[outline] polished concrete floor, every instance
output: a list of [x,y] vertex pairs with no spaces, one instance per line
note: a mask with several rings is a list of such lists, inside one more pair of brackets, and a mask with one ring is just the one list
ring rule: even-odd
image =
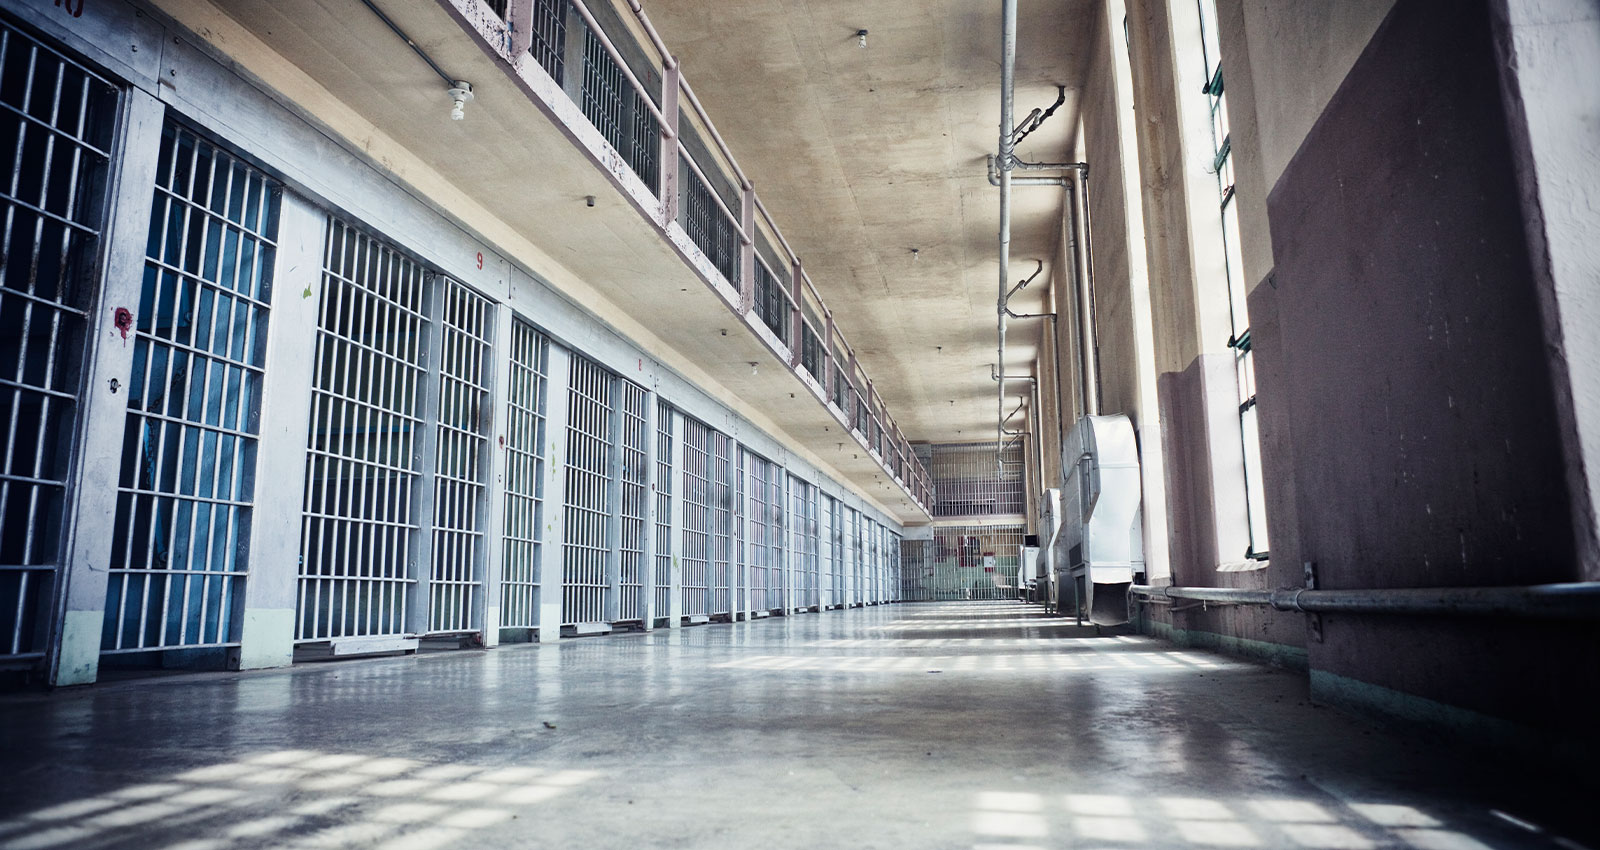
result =
[[1540,829],[1551,800],[1528,776],[1308,703],[1303,676],[1136,636],[1098,636],[1014,603],[955,603],[904,605],[498,649],[316,664],[244,674],[195,674],[0,697],[0,848],[553,848],[668,847],[951,848],[1418,848],[1422,850],[1576,847],[1571,829]]

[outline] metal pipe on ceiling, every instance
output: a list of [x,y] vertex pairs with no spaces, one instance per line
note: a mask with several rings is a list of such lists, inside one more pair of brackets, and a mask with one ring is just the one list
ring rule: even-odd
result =
[[1208,603],[1269,606],[1276,610],[1312,614],[1371,614],[1427,616],[1489,616],[1538,619],[1577,620],[1600,620],[1600,582],[1576,582],[1540,585],[1503,587],[1361,589],[1325,589],[1291,588],[1272,590],[1170,586],[1131,585],[1128,592],[1132,597],[1147,601],[1194,600]]
[[448,74],[408,35],[385,13],[371,0],[360,0],[363,4],[377,17],[420,58],[424,61],[435,74],[449,86],[454,86],[457,82],[455,78]]
[[[1070,186],[1069,178],[1061,177],[1012,176],[1012,186],[1051,186],[1064,188]],[[992,186],[1000,186],[999,170],[996,161],[996,156],[990,154],[987,158],[988,180]]]
[[[997,156],[1001,170],[999,177],[999,265],[997,299],[997,446],[1004,442],[1005,383],[1005,351],[1006,333],[1004,312],[1010,274],[1009,270],[1011,182],[1012,178],[1008,164],[1013,154],[1014,117],[1013,111],[1017,29],[1017,0],[1001,0],[1002,8],[1002,97]],[[997,450],[995,459],[997,471],[1001,466],[1001,453]]]
[[1098,415],[1100,411],[1100,391],[1092,277],[1088,223],[1087,178],[1088,169],[1086,165],[1071,170],[1071,184],[1070,195],[1072,207],[1072,257],[1074,261],[1074,302],[1078,320],[1080,383],[1085,415]]

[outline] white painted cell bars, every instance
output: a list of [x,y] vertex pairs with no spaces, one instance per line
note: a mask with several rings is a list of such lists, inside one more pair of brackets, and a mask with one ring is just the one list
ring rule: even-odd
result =
[[713,431],[711,435],[710,470],[711,538],[711,615],[728,615],[732,613],[733,590],[736,583],[733,577],[732,502],[733,498],[731,453],[736,450],[736,444],[728,435]]
[[683,512],[683,543],[680,561],[682,568],[682,611],[685,616],[710,614],[710,566],[712,538],[711,473],[711,443],[714,432],[702,422],[685,417],[684,425],[683,466],[681,504]]
[[454,280],[445,280],[440,290],[441,304],[437,319],[442,329],[433,477],[431,573],[429,577],[428,629],[430,633],[470,632],[481,628],[481,605],[477,597],[482,585],[485,516],[487,509],[488,430],[491,421],[490,388],[495,310],[493,303]]
[[655,533],[656,537],[654,595],[656,618],[667,618],[670,605],[672,562],[675,550],[672,531],[673,494],[674,490],[672,457],[674,433],[673,409],[664,402],[658,402],[656,438],[657,439],[655,489],[656,509]]
[[502,552],[501,627],[533,629],[538,625],[538,604],[540,545],[543,516],[547,378],[549,349],[548,339],[527,322],[517,319],[512,324],[508,376],[505,397],[508,410],[505,440],[506,462]]
[[0,661],[41,657],[52,625],[49,613],[61,559],[62,517],[69,499],[67,480],[76,459],[75,446],[87,320],[94,303],[98,254],[106,211],[105,194],[118,98],[114,85],[0,20],[0,162],[6,163],[0,188],[0,300],[0,510]]
[[133,328],[133,357],[101,651],[130,652],[169,648],[233,645],[239,638],[235,616],[247,572],[258,425],[280,188],[262,173],[170,121],[163,130],[142,290]]
[[647,486],[646,417],[647,390],[626,380],[619,382],[622,398],[621,446],[620,565],[619,586],[621,590],[618,619],[622,621],[637,621],[643,618],[641,591],[643,586]]
[[296,635],[299,642],[406,633],[421,518],[418,489],[424,458],[421,443],[425,403],[428,275],[419,264],[382,242],[334,218],[328,230],[309,432]]
[[611,587],[607,570],[609,547],[609,523],[613,520],[610,488],[613,478],[613,429],[615,376],[592,361],[575,354],[571,359],[568,409],[564,520],[562,625],[605,622],[606,604]]

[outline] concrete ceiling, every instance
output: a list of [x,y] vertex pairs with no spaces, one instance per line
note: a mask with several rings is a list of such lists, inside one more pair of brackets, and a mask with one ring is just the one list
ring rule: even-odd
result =
[[[681,62],[684,73],[803,263],[906,435],[912,440],[953,441],[994,437],[995,400],[989,365],[995,362],[998,195],[987,182],[984,157],[995,149],[999,115],[1000,1],[991,0],[649,0],[643,6]],[[1088,57],[1092,0],[1024,0],[1020,1],[1017,115],[1054,103],[1057,85],[1067,85],[1067,101],[1045,127],[1025,140],[1019,152],[1029,160],[1067,159],[1077,120],[1077,96]],[[1013,279],[1026,276],[1036,258],[1048,266],[1057,249],[1061,190],[1029,187],[1014,196]],[[1013,322],[1007,368],[1031,374],[1040,322]],[[1024,292],[1012,304],[1019,313],[1039,307],[1039,294]],[[868,29],[868,47],[859,48],[856,32]]]
[[[913,440],[962,440],[992,436],[997,197],[983,170],[998,124],[999,0],[908,3],[883,0],[649,0],[646,5],[706,107],[807,268],[904,432]],[[162,10],[219,47],[304,114],[326,125],[466,228],[519,254],[543,254],[558,286],[691,380],[728,391],[730,403],[763,427],[795,437],[808,457],[834,470],[905,522],[925,517],[867,454],[840,433],[831,415],[747,333],[717,333],[739,321],[561,129],[533,107],[510,75],[436,2],[384,3],[387,12],[435,61],[476,86],[468,122],[450,122],[438,79],[356,0],[155,0]],[[1053,102],[1058,82],[1074,86],[1081,78],[1089,0],[1022,0],[1018,113]],[[1019,274],[1054,254],[1061,192],[1052,188],[1019,192],[1013,253]],[[1071,87],[1066,105],[1021,150],[1030,159],[1064,159],[1077,113]],[[1026,371],[1038,334],[1019,323],[1008,363]],[[870,29],[868,49],[857,47],[855,32]],[[1024,311],[1038,306],[1032,294],[1013,303]],[[753,376],[749,362],[776,366]]]

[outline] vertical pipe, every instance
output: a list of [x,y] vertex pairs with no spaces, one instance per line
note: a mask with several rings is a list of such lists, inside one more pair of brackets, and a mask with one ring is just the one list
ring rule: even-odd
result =
[[[1009,279],[1011,174],[1014,80],[1016,49],[1016,0],[1002,0],[1002,99],[998,138],[998,162],[1000,167],[999,208],[997,327],[997,417],[1004,417],[1005,363],[1005,300]],[[1004,421],[997,421],[997,446],[1003,441]],[[998,451],[995,465],[1000,463]]]
[[1080,386],[1083,397],[1083,408],[1085,415],[1099,415],[1100,394],[1094,324],[1091,269],[1089,254],[1087,218],[1088,208],[1086,193],[1087,179],[1086,168],[1071,169],[1072,217],[1072,239],[1074,251],[1075,303],[1078,321]]

